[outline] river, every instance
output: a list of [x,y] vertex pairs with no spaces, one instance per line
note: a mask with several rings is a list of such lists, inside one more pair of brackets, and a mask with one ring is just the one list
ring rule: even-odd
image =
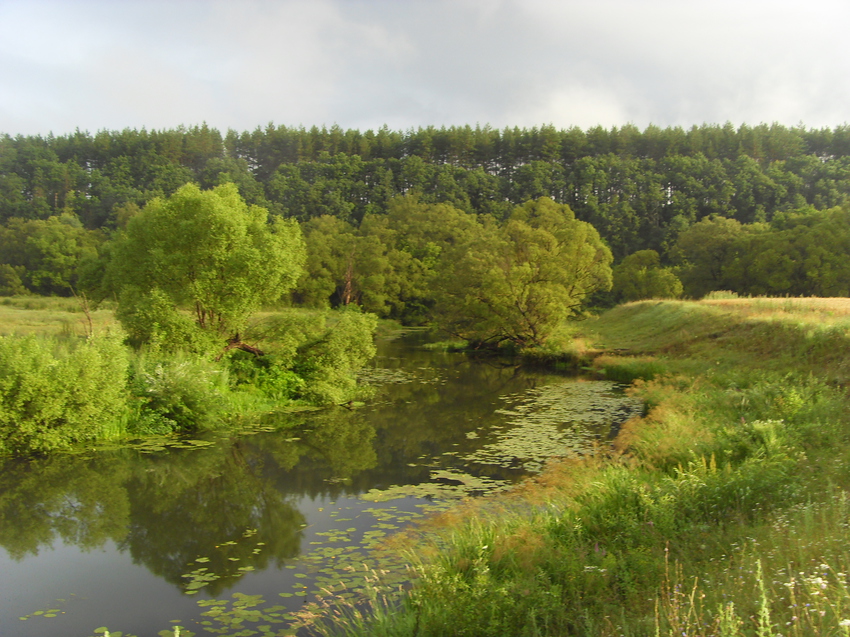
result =
[[7,461],[0,470],[0,636],[90,637],[99,627],[145,637],[177,625],[199,634],[233,634],[247,629],[268,636],[291,624],[291,614],[324,589],[350,597],[364,578],[382,570],[403,581],[403,559],[378,549],[391,533],[458,499],[502,490],[530,473],[539,472],[548,457],[585,453],[612,436],[619,424],[642,409],[613,383],[524,368],[502,360],[425,349],[422,334],[414,332],[381,341],[374,365],[362,377],[376,392],[362,407],[338,407],[277,417],[236,432],[213,433],[198,439],[145,441],[130,447]]

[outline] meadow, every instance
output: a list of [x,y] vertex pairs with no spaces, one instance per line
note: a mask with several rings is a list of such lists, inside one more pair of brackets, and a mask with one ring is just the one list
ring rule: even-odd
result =
[[[0,335],[5,336],[15,335],[20,336],[31,334],[51,335],[84,336],[89,332],[89,322],[81,304],[77,299],[70,297],[47,297],[31,295],[0,298]],[[90,312],[92,327],[97,331],[101,332],[117,324],[113,311],[113,304],[107,301],[101,304],[100,308]]]

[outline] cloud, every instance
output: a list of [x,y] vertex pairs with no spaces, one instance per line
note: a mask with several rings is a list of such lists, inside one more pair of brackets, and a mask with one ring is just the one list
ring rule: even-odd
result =
[[850,95],[850,55],[844,50],[842,29],[850,17],[850,5],[824,0],[807,2],[627,0],[417,0],[280,0],[87,1],[0,0],[0,130],[15,134],[131,127],[162,128],[205,121],[219,128],[251,129],[271,121],[289,125],[331,125],[362,128],[490,123],[495,126],[529,126],[552,123],[559,127],[626,124],[689,125],[707,122],[772,122],[828,127],[845,122]]

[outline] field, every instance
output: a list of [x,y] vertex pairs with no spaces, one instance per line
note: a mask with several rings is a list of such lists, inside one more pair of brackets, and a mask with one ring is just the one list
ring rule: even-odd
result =
[[705,305],[710,305],[737,312],[749,317],[811,321],[826,323],[842,321],[850,318],[850,298],[827,298],[809,297],[807,298],[744,298],[722,299],[707,299],[699,302]]
[[[29,334],[70,335],[86,335],[88,328],[88,320],[79,302],[75,298],[30,296],[0,297],[0,335],[25,335]],[[92,326],[96,331],[101,331],[116,323],[111,308],[111,304],[105,304],[105,307],[91,312]]]

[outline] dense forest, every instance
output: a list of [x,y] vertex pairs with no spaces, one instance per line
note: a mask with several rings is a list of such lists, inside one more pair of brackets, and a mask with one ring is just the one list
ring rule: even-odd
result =
[[572,208],[579,219],[594,224],[619,259],[640,249],[662,249],[681,229],[714,213],[745,223],[771,220],[776,212],[810,205],[822,210],[841,203],[850,190],[850,126],[816,130],[769,125],[733,127],[729,124],[682,128],[632,127],[558,130],[553,127],[496,130],[488,127],[422,128],[405,132],[275,127],[225,135],[206,126],[158,131],[138,130],[83,132],[57,137],[21,136],[0,138],[0,218],[42,219],[65,212],[74,212],[88,229],[116,226],[127,204],[141,206],[155,195],[170,195],[189,180],[207,188],[225,181],[236,182],[244,199],[299,221],[330,214],[356,224],[369,212],[384,212],[389,199],[416,189],[426,203],[449,203],[467,212],[490,213],[502,218],[516,205],[545,195]]
[[78,131],[67,136],[2,136],[0,145],[0,293],[71,294],[80,280],[79,262],[95,257],[105,240],[155,197],[169,197],[189,181],[205,190],[231,181],[248,204],[262,206],[271,215],[300,221],[308,243],[308,275],[295,292],[295,300],[312,305],[358,303],[371,312],[419,322],[435,301],[416,292],[400,292],[411,272],[399,273],[398,255],[403,252],[427,270],[428,250],[444,250],[450,237],[436,238],[402,220],[402,230],[385,220],[400,196],[415,201],[426,218],[447,207],[486,222],[505,224],[519,205],[544,197],[569,207],[576,219],[594,226],[620,268],[613,295],[596,298],[602,303],[648,296],[699,296],[711,290],[728,289],[742,294],[849,295],[842,261],[850,242],[846,214],[838,208],[850,192],[850,125],[818,130],[766,124],[736,128],[728,124],[679,128],[637,127],[579,129],[462,127],[367,131],[273,126],[241,133],[231,130],[224,135],[206,125],[170,130]]

